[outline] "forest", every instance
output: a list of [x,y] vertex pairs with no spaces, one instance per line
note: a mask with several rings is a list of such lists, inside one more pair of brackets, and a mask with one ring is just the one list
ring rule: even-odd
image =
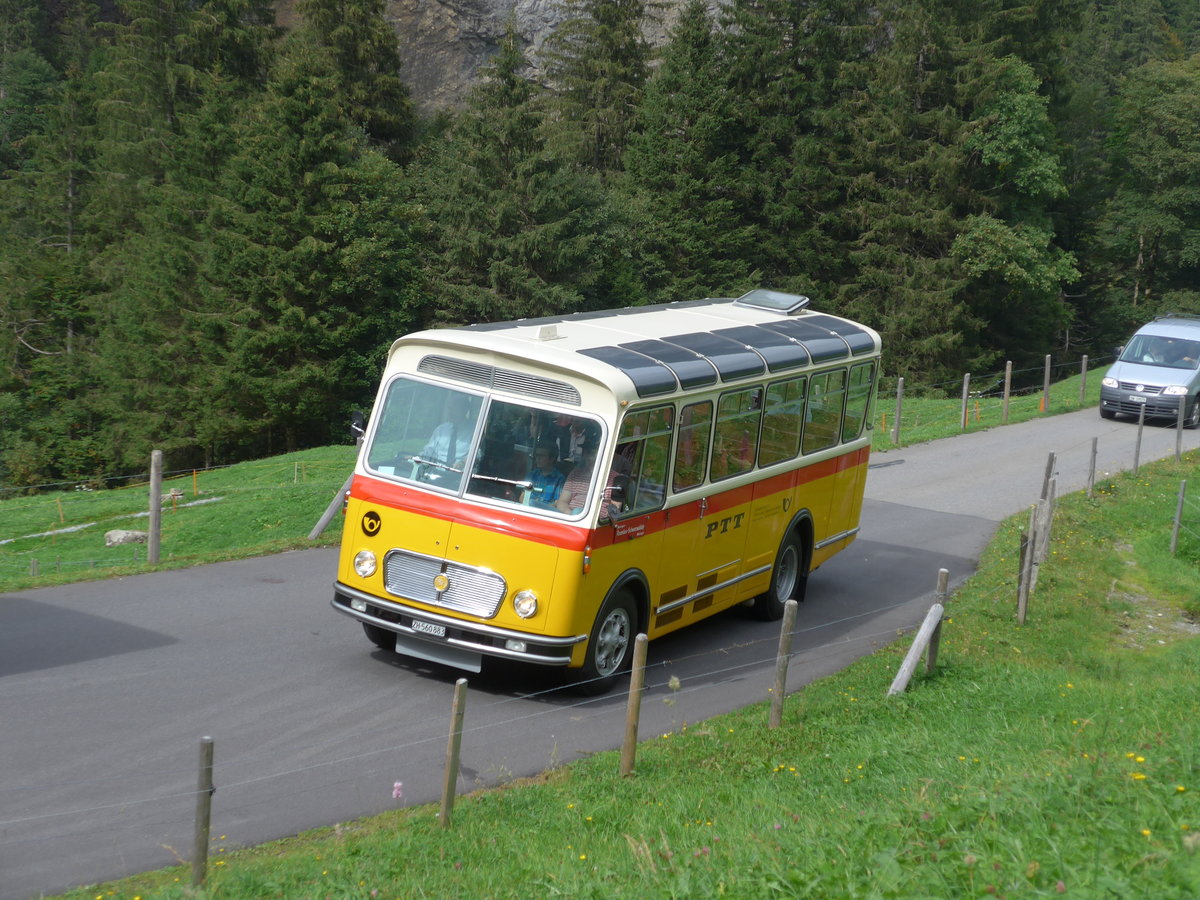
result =
[[268,0],[0,0],[0,489],[17,490],[145,472],[151,448],[164,450],[167,470],[216,465],[345,440],[350,410],[369,409],[385,351],[398,335],[421,328],[738,294],[757,286],[810,295],[814,308],[861,320],[883,334],[886,376],[926,385],[999,365],[1106,355],[1139,324],[1165,311],[1200,313],[1200,3],[1184,0],[729,0],[716,14],[701,0],[686,5],[661,47],[646,42],[644,23],[665,11],[652,0],[563,0],[567,14],[534,74],[513,25],[461,108],[421,115],[404,83],[404,64],[382,0],[299,0],[299,25],[283,31]]

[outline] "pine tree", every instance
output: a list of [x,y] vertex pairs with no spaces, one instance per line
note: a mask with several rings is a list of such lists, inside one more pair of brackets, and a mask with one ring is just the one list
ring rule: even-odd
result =
[[1109,302],[1122,313],[1127,328],[1158,312],[1179,310],[1200,312],[1200,188],[1200,76],[1200,53],[1181,61],[1151,61],[1133,72],[1123,86],[1115,121],[1115,171],[1120,173],[1115,193],[1107,205],[1098,228],[1098,241],[1108,273]]
[[619,171],[647,79],[652,52],[644,33],[647,17],[659,4],[640,0],[568,0],[565,4],[566,19],[546,43],[546,72],[556,100],[555,107],[562,125],[556,137],[556,148],[602,173]]
[[842,76],[845,67],[868,54],[868,5],[854,0],[835,2],[804,2],[800,0],[733,0],[723,19],[723,61],[728,75],[725,89],[738,105],[738,178],[729,188],[738,196],[743,225],[751,229],[754,251],[748,261],[767,285],[809,294],[841,281],[843,258],[835,228],[844,188],[835,175],[850,123],[840,118],[836,98],[849,88]]
[[641,265],[655,289],[655,299],[666,301],[691,297],[737,295],[754,286],[751,270],[753,231],[739,218],[738,153],[741,143],[737,97],[725,90],[722,58],[705,0],[692,0],[682,13],[663,52],[661,64],[649,81],[624,160],[625,176],[618,185],[629,195],[639,221],[635,232],[642,236]]
[[88,298],[96,286],[89,270],[88,244],[82,222],[89,183],[94,100],[89,68],[93,53],[91,4],[71,3],[64,17],[64,39],[55,56],[63,61],[64,73],[51,100],[42,111],[42,124],[22,139],[23,166],[0,184],[0,281],[5,287],[0,293],[0,392],[13,410],[0,430],[0,477],[19,484],[36,484],[64,478],[93,477],[104,470],[96,423],[87,403],[92,387],[90,364],[94,327]]
[[1069,259],[1055,246],[1046,207],[1063,190],[1046,109],[1031,68],[1013,56],[994,60],[969,26],[964,32],[941,3],[895,5],[882,12],[877,53],[856,67],[864,88],[845,98],[853,135],[841,175],[848,187],[842,222],[852,269],[841,289],[843,310],[881,328],[899,371],[932,379],[990,364],[1000,352],[1019,360],[1047,350],[1065,318],[1059,297],[1062,285],[1075,277]]
[[240,126],[238,153],[223,172],[219,206],[214,217],[213,251],[204,280],[230,303],[221,325],[227,360],[218,387],[247,426],[242,438],[262,451],[310,445],[341,431],[341,404],[364,404],[369,398],[384,351],[393,338],[413,327],[421,286],[409,229],[413,215],[400,194],[402,183],[398,167],[367,147],[363,136],[344,115],[336,91],[338,74],[327,49],[296,33],[276,68],[266,95]]
[[374,146],[401,163],[408,159],[414,127],[414,114],[408,91],[400,76],[401,62],[395,33],[384,17],[385,0],[301,0],[298,8],[304,20],[309,39],[329,51],[333,64],[330,88],[343,116],[363,128]]
[[429,265],[438,274],[431,287],[437,299],[437,320],[462,323],[554,314],[637,300],[627,283],[621,284],[629,268],[617,234],[621,222],[606,202],[597,176],[551,154],[542,135],[544,118],[534,86],[520,74],[525,64],[511,22],[501,48],[443,143],[436,147],[423,167],[421,197],[427,210],[436,255]]

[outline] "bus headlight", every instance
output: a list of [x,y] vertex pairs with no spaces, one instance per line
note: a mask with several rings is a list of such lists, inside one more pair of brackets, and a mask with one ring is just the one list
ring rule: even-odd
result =
[[1110,388],[1115,388],[1119,387],[1119,382],[1115,377],[1109,376],[1102,377],[1102,386]]
[[377,566],[377,562],[375,554],[369,550],[360,550],[354,558],[353,565],[354,569],[358,575],[364,578],[370,577],[376,572]]
[[1188,392],[1188,387],[1184,385],[1173,385],[1165,388],[1162,392],[1165,395],[1186,395]]
[[522,590],[516,594],[513,600],[513,607],[518,616],[522,618],[530,618],[536,614],[538,606],[537,596],[534,592],[527,590]]

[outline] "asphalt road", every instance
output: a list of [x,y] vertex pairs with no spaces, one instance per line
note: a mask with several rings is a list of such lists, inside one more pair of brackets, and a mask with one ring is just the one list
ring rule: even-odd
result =
[[[214,740],[213,854],[408,804],[434,802],[439,798],[455,671],[408,662],[373,649],[355,623],[329,608],[336,551],[323,549],[72,586],[0,595],[0,900],[22,900],[190,859],[200,739]],[[1087,411],[874,455],[860,540],[813,575],[798,619],[789,690],[834,671],[918,623],[929,606],[939,567],[949,569],[952,585],[968,577],[999,522],[1040,497],[1048,453],[1056,452],[1059,494],[1085,487],[1094,435],[1100,475],[1133,465],[1136,424],[1104,421]],[[495,665],[470,679],[459,791],[531,774],[622,743],[625,699],[621,691],[590,701],[546,685],[543,673]],[[644,739],[765,698],[773,676],[777,628],[735,610],[652,644],[641,734]],[[1175,430],[1147,426],[1139,456],[1143,462],[1175,452]],[[1184,450],[1197,447],[1200,432],[1184,432]],[[391,797],[395,781],[403,781],[403,801]],[[677,692],[666,687],[672,675],[681,679]]]

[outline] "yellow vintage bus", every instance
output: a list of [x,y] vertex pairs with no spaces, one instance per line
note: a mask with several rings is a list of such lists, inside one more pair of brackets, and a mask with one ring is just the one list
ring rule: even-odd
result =
[[851,542],[859,530],[880,351],[879,335],[863,325],[808,309],[808,297],[756,289],[742,296],[417,332],[393,343],[347,497],[333,608],[361,621],[368,638],[380,648],[478,673],[486,656],[570,669],[581,691],[606,691],[631,662],[633,638],[642,631],[652,639],[741,603],[766,620],[778,619],[788,598],[802,599],[808,573]]

